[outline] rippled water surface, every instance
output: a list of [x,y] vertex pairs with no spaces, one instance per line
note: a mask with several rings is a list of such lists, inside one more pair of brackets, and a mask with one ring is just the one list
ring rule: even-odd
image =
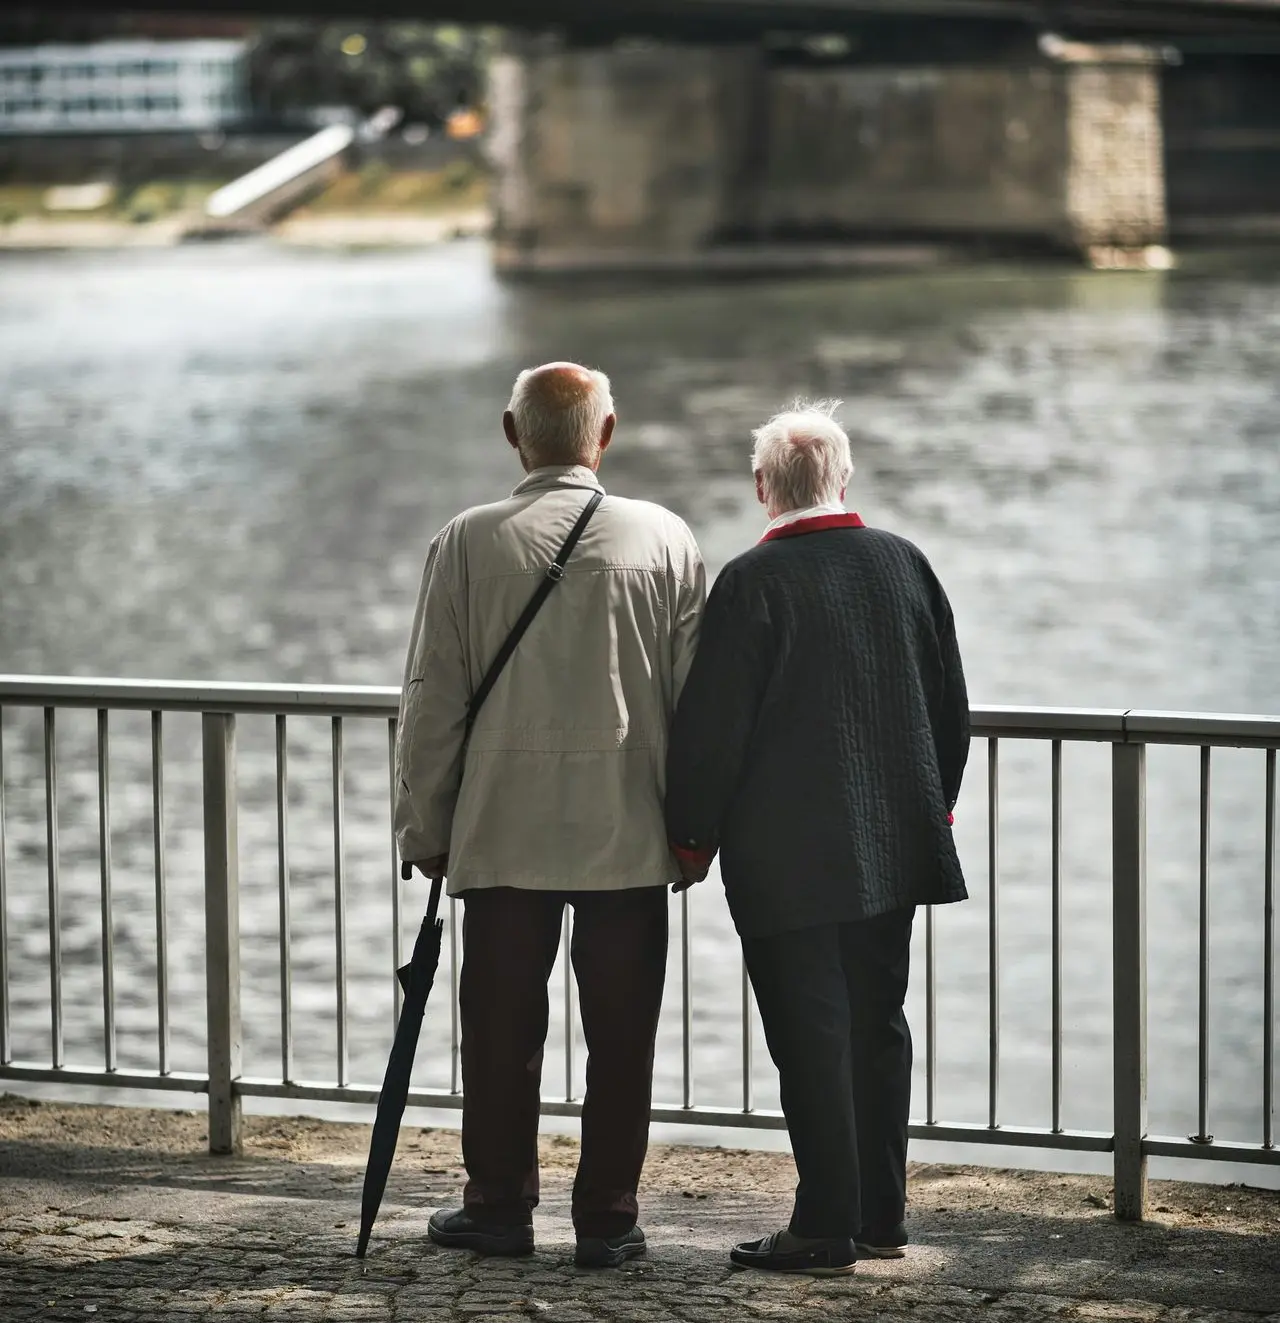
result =
[[[557,289],[498,285],[479,244],[412,253],[328,254],[249,244],[154,253],[9,258],[0,264],[0,670],[31,673],[396,684],[423,554],[433,532],[460,507],[503,494],[519,477],[497,422],[516,370],[547,358],[581,358],[612,374],[622,422],[602,477],[612,491],[664,501],[691,522],[714,569],[754,539],[762,525],[747,469],[748,429],[795,394],[841,397],[858,464],[850,499],[867,520],[913,537],[932,558],[952,596],[975,702],[1280,712],[1280,275],[1254,267],[1101,277],[1057,269],[732,285]],[[1225,751],[1213,761],[1209,1127],[1224,1139],[1261,1137],[1263,754]],[[1047,1124],[1049,1111],[1049,754],[1040,744],[1000,747],[1000,1118],[1010,1124]],[[1149,798],[1152,1130],[1180,1136],[1196,1128],[1197,750],[1152,749]],[[1069,745],[1064,756],[1064,1122],[1071,1128],[1108,1128],[1110,1083],[1109,751]],[[336,1078],[331,730],[323,719],[290,723],[289,807],[295,1076]],[[385,725],[347,723],[345,841],[351,1078],[376,1082],[391,1032],[390,863]],[[148,717],[124,713],[112,721],[113,928],[120,1065],[151,1069],[157,1056],[156,927]],[[957,826],[974,900],[938,914],[938,1114],[986,1122],[988,1020],[986,745],[976,744]],[[40,714],[10,709],[3,717],[10,1011],[15,1057],[48,1061],[50,1028],[44,760]],[[57,742],[66,1050],[69,1061],[97,1065],[103,1053],[95,726],[92,712],[59,714]],[[239,724],[246,1071],[280,1078],[274,733],[269,719]],[[204,1033],[198,724],[179,716],[164,728],[172,1067],[200,1070]],[[741,1105],[738,953],[714,877],[690,902],[696,1102]],[[656,1095],[681,1099],[679,963],[674,956]],[[442,997],[429,1014],[416,1078],[424,1086],[450,1085],[449,1020]],[[756,1103],[777,1105],[763,1045],[756,1041]],[[552,1043],[546,1090],[564,1094],[563,1066]],[[913,994],[918,1041],[923,1040],[922,978]],[[406,895],[406,927],[422,899],[416,884]]]

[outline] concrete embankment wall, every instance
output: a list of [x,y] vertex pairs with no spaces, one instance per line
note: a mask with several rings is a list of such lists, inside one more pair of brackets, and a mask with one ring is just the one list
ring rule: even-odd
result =
[[771,233],[944,231],[986,235],[1022,236],[1050,234],[1062,221],[1062,166],[1067,146],[1062,81],[1047,69],[920,69],[778,70],[769,78],[768,157],[761,185],[760,227]]
[[674,250],[698,246],[725,226],[742,205],[742,163],[750,139],[752,97],[757,91],[758,59],[755,50],[672,46],[658,49],[569,51],[497,58],[491,70],[491,157],[495,166],[499,244],[512,252],[550,247],[559,249]]
[[667,46],[634,49],[538,50],[505,55],[493,70],[492,99],[499,260],[506,267],[685,254],[726,242],[805,238],[994,239],[1080,250],[1097,245],[1137,247],[1162,241],[1165,230],[1158,65],[1144,51],[1075,51],[1060,59],[987,67],[771,67],[758,48]]

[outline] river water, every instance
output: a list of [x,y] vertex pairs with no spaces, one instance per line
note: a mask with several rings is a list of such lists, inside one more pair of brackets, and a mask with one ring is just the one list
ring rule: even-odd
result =
[[[156,252],[10,257],[0,263],[0,672],[396,684],[422,559],[431,534],[460,507],[503,494],[519,477],[497,422],[516,370],[547,358],[579,358],[611,373],[622,422],[602,476],[610,490],[665,502],[693,525],[713,570],[760,533],[748,467],[749,428],[796,395],[841,397],[858,464],[849,500],[867,519],[918,541],[952,595],[974,702],[1280,712],[1280,272],[1250,264],[1203,264],[1174,274],[1108,275],[1030,268],[744,284],[509,287],[495,281],[482,243],[415,252],[309,253],[257,242]],[[1263,755],[1225,751],[1213,766],[1209,1125],[1219,1137],[1258,1142],[1261,1134]],[[1001,1120],[1041,1126],[1049,1121],[1049,763],[1044,745],[1001,746]],[[1151,1130],[1181,1136],[1196,1129],[1197,750],[1153,749],[1150,756]],[[1089,745],[1066,748],[1064,820],[1064,1124],[1108,1129],[1110,1080],[1109,751]],[[333,856],[328,724],[311,718],[290,725],[290,838],[295,1076],[335,1079]],[[345,738],[351,1078],[376,1083],[391,1034],[390,871],[385,727],[351,722]],[[112,724],[113,925],[120,1066],[152,1069],[158,1052],[149,736],[146,714],[122,714]],[[974,901],[938,913],[938,1114],[943,1120],[987,1120],[986,746],[976,743],[957,827]],[[10,1014],[16,1059],[47,1062],[50,1036],[44,785],[39,713],[4,713]],[[90,1066],[103,1060],[94,714],[59,717],[59,813],[67,1060]],[[246,1073],[280,1075],[273,736],[269,719],[239,722]],[[204,1034],[198,726],[193,717],[166,723],[165,776],[172,1068],[200,1070]],[[690,898],[696,1102],[733,1107],[741,1102],[738,954],[715,876]],[[674,951],[655,1096],[681,1099],[679,964]],[[442,998],[429,1014],[416,1082],[449,1087],[449,1021]],[[756,1031],[755,1102],[776,1106],[776,1087]],[[558,1021],[547,1058],[546,1092],[565,1093]],[[422,898],[417,884],[406,891],[406,933]],[[919,1042],[923,1025],[920,978],[912,997]]]

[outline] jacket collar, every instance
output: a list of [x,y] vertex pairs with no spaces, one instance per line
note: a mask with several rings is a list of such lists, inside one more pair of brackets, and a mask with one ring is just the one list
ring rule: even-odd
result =
[[514,488],[512,495],[516,496],[532,492],[540,492],[562,487],[579,488],[604,491],[595,473],[584,465],[540,466],[530,472],[525,479]]
[[781,527],[820,516],[845,514],[845,508],[842,501],[822,503],[794,509],[782,513],[771,519],[766,529],[767,534]]
[[864,523],[856,513],[842,513],[818,515],[771,527],[759,541],[766,542],[835,528],[865,528]]

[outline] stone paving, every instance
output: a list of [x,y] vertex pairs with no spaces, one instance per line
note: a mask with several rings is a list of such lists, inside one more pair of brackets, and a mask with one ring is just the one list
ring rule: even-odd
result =
[[214,1159],[204,1152],[204,1119],[199,1113],[63,1106],[0,1096],[0,1320],[163,1320],[202,1317],[340,1320],[350,1323],[512,1323],[533,1318],[551,1323],[703,1323],[780,1319],[1011,1323],[1048,1319],[1140,1320],[1158,1323],[1280,1323],[1280,1196],[1276,1192],[1170,1184],[1154,1186],[1155,1219],[1140,1227],[1121,1226],[1109,1214],[1109,1184],[1104,1179],[936,1166],[912,1170],[911,1250],[902,1262],[860,1264],[856,1277],[828,1282],[735,1271],[725,1259],[729,1244],[784,1223],[793,1176],[787,1155],[655,1146],[646,1175],[643,1216],[651,1253],[618,1271],[575,1270],[567,1203],[577,1144],[561,1136],[543,1139],[544,1201],[537,1214],[538,1251],[527,1260],[503,1261],[438,1250],[424,1239],[428,1211],[455,1200],[460,1180],[457,1132],[407,1128],[368,1261],[353,1258],[367,1129],[292,1118],[249,1118],[244,1157]]

